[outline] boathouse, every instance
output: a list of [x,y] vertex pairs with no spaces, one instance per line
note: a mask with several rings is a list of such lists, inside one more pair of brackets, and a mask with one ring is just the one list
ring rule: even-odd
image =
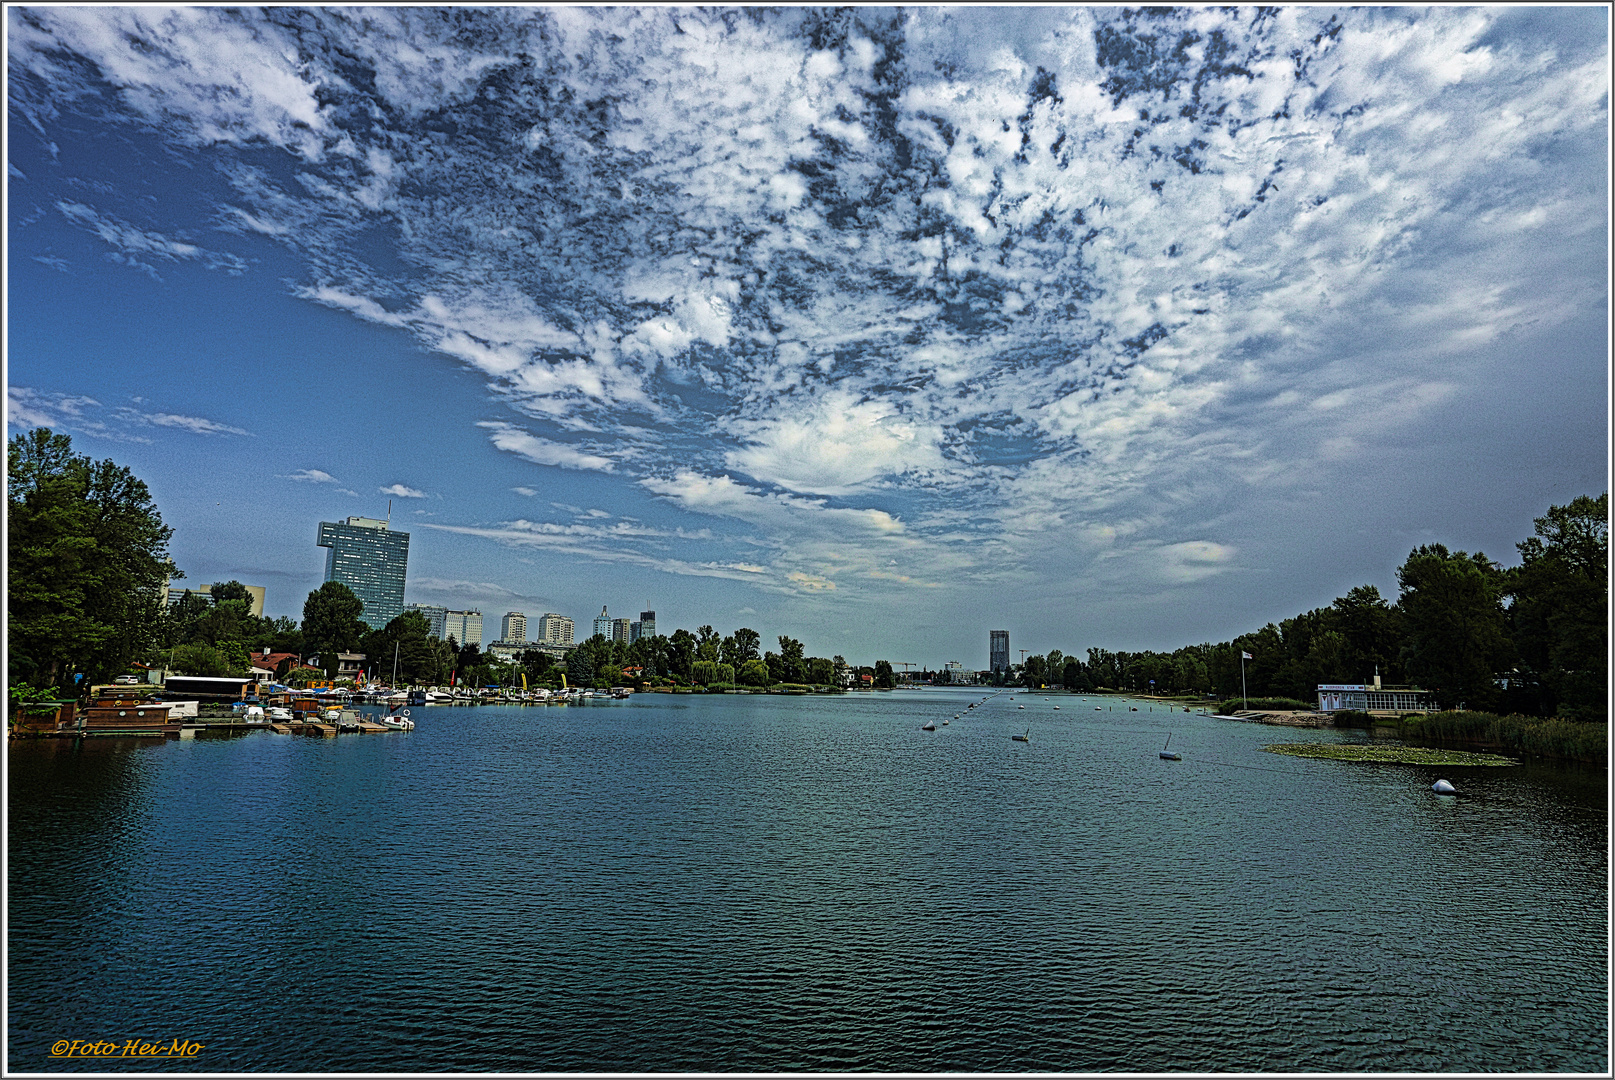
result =
[[1428,691],[1391,687],[1381,687],[1376,676],[1375,684],[1318,684],[1318,712],[1330,712],[1348,710],[1367,712],[1393,712],[1398,713],[1427,712],[1432,710]]

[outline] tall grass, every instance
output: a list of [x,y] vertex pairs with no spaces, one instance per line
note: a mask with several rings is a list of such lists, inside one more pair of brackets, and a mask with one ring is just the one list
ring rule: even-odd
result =
[[1403,719],[1400,735],[1404,742],[1430,746],[1479,746],[1529,756],[1605,764],[1607,760],[1608,727],[1604,723],[1515,715],[1504,716],[1476,711],[1449,711]]

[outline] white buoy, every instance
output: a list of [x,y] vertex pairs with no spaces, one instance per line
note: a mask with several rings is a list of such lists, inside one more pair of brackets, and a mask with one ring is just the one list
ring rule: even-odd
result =
[[1432,787],[1433,792],[1444,794],[1456,794],[1456,790],[1450,782],[1444,779],[1438,779]]

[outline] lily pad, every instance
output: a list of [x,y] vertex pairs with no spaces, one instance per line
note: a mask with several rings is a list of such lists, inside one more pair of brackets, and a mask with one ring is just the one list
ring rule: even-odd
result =
[[1263,747],[1263,751],[1299,757],[1346,761],[1441,766],[1511,766],[1519,763],[1515,760],[1497,755],[1437,748],[1380,746],[1353,744],[1304,743],[1300,744],[1277,744]]

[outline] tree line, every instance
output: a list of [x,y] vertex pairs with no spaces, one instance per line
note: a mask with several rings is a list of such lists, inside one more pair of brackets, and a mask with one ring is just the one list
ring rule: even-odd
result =
[[[13,437],[8,443],[8,674],[11,685],[63,690],[126,673],[135,662],[165,665],[190,674],[242,674],[263,651],[319,656],[326,677],[335,675],[338,652],[364,653],[373,677],[412,685],[510,685],[525,675],[530,685],[596,686],[648,680],[697,685],[831,684],[846,667],[842,657],[808,657],[800,641],[780,635],[777,651],[762,649],[760,635],[746,627],[722,636],[709,625],[626,643],[593,636],[559,659],[532,648],[511,663],[482,652],[479,644],[437,640],[419,612],[407,612],[377,630],[361,621],[362,604],[344,584],[327,582],[307,596],[301,621],[254,617],[247,588],[233,581],[214,587],[211,599],[189,593],[171,608],[161,602],[168,581],[183,576],[167,554],[171,535],[145,485],[123,466],[73,453],[69,437],[40,427]],[[1552,507],[1535,522],[1535,534],[1517,544],[1520,565],[1505,568],[1481,552],[1451,551],[1439,543],[1417,547],[1397,571],[1398,597],[1388,601],[1373,584],[1356,587],[1327,605],[1223,642],[1186,646],[1172,652],[1087,650],[1086,659],[1060,651],[1028,656],[1006,678],[1022,685],[1233,697],[1243,688],[1252,696],[1313,700],[1318,684],[1370,682],[1377,671],[1385,684],[1426,688],[1438,705],[1585,719],[1607,719],[1608,492]],[[885,688],[895,683],[890,663],[851,669]]]
[[1086,659],[1054,650],[1044,656],[1029,656],[1011,671],[1011,680],[1025,686],[1056,685],[1079,691],[1107,689],[1170,694],[1203,693],[1227,699],[1241,695],[1315,700],[1317,685],[1370,683],[1377,671],[1385,685],[1411,685],[1429,691],[1436,706],[1607,721],[1608,705],[1608,492],[1596,497],[1582,495],[1534,520],[1534,535],[1516,544],[1521,563],[1507,569],[1481,552],[1452,551],[1440,543],[1416,547],[1397,571],[1398,596],[1390,602],[1372,585],[1358,586],[1333,602],[1221,643],[1186,646],[1170,652],[1088,649]]

